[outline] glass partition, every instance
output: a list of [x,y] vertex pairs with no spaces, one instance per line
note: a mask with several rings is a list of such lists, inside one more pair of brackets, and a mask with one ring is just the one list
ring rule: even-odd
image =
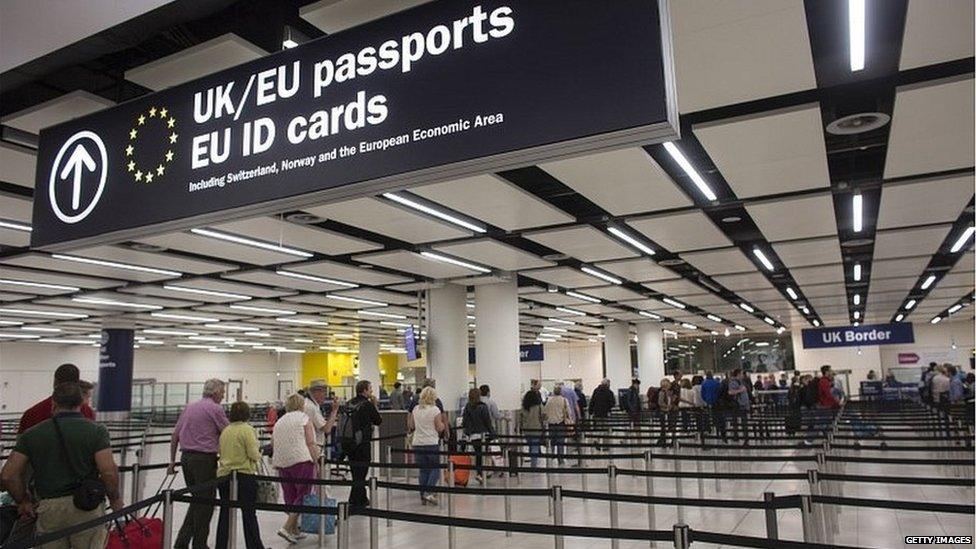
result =
[[728,372],[736,368],[742,368],[745,372],[758,373],[789,371],[794,369],[794,365],[791,335],[787,333],[751,334],[747,333],[733,333],[728,336],[712,335],[703,337],[685,336],[665,338],[665,352],[666,370],[669,374],[678,371],[691,375],[709,370],[717,372]]

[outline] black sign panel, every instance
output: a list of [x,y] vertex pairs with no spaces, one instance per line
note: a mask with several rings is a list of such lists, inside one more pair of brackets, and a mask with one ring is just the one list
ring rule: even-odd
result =
[[543,159],[675,138],[677,125],[666,0],[440,0],[334,35],[41,131],[31,245],[52,248],[98,243],[240,217],[275,212],[330,200],[537,163]]

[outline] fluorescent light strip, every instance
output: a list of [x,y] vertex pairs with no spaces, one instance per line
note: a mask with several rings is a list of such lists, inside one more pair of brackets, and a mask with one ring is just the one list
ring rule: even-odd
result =
[[739,331],[746,331],[746,328],[740,325],[734,325],[734,329],[738,330]]
[[765,317],[763,318],[764,322],[765,322],[770,325],[775,325],[775,321],[772,319],[768,317]]
[[770,345],[770,343],[768,342],[756,342],[753,344],[757,347],[765,347]]
[[753,253],[758,258],[760,262],[766,269],[770,271],[774,271],[776,269],[773,265],[763,252],[758,248],[754,248]]
[[853,304],[856,305],[860,305],[861,301],[861,297],[860,294],[854,294],[853,299]]
[[427,251],[423,251],[419,254],[428,259],[455,265],[469,269],[481,273],[491,273],[490,269],[439,254]]
[[816,319],[813,320],[813,325],[817,327],[819,327],[821,325],[819,321]]
[[798,295],[791,287],[787,287],[786,289],[786,293],[790,296],[791,299],[796,300],[798,299]]
[[561,333],[568,333],[568,330],[563,329],[550,326],[545,326],[541,329],[544,330]]
[[554,323],[565,325],[575,325],[576,323],[569,321],[561,319],[555,318],[548,318],[547,320]]
[[558,311],[577,316],[586,316],[587,313],[577,310],[565,307],[556,307],[557,312]]
[[67,338],[43,338],[36,341],[45,343],[66,344],[77,344],[90,345],[92,342],[88,340],[84,340]]
[[860,319],[860,312],[855,310],[854,312],[853,310],[853,318],[856,320]]
[[12,321],[4,320],[0,320],[0,326],[19,326],[23,325],[23,322]]
[[895,317],[895,321],[897,322],[901,322],[904,318],[904,314],[899,314]]
[[785,327],[780,326],[780,327],[777,328],[776,331],[777,334],[781,334],[785,332]]
[[359,286],[356,284],[338,280],[300,273],[293,272],[279,269],[280,270],[276,270],[276,274],[287,277],[309,281],[325,284],[339,285],[351,288],[355,288]]
[[277,315],[293,315],[298,313],[295,311],[285,310],[243,305],[232,305],[234,304],[228,306],[236,310]]
[[971,226],[966,228],[966,229],[953,245],[950,250],[951,253],[956,253],[963,249],[966,243],[976,230],[973,226]]
[[912,309],[915,306],[917,302],[914,298],[905,303],[905,309],[908,310]]
[[208,328],[220,330],[226,330],[246,332],[260,331],[261,328],[253,326],[242,325],[234,324],[227,324],[221,323],[219,324],[206,324],[205,327]]
[[680,302],[667,297],[663,297],[661,301],[673,307],[680,309],[685,309],[686,305]]
[[37,339],[41,337],[41,336],[29,334],[4,333],[0,333],[0,338],[25,339]]
[[739,306],[740,308],[749,313],[754,313],[755,309],[749,305],[745,303],[740,303]]
[[810,313],[810,311],[808,307],[804,306],[800,308],[802,309],[801,310],[805,315],[809,315]]
[[853,267],[853,277],[854,281],[860,281],[862,277],[862,267],[860,263],[856,263]]
[[178,344],[176,347],[186,349],[209,349],[213,346],[210,345],[194,344]]
[[398,203],[449,222],[456,225],[464,227],[477,233],[486,233],[487,231],[485,227],[477,225],[438,209],[427,206],[404,196],[391,193],[383,193],[383,197]]
[[865,63],[866,8],[865,6],[866,0],[849,0],[848,12],[849,26],[850,67],[852,72],[856,72],[864,69]]
[[616,227],[608,227],[608,232],[648,255],[654,255],[655,251],[651,248],[628,233]]
[[9,285],[38,288],[67,291],[80,291],[80,288],[77,287],[35,282],[7,279],[0,279],[0,285]]
[[137,342],[142,345],[162,345],[165,343],[164,342],[160,340],[141,339]]
[[207,352],[222,353],[243,353],[244,351],[240,349],[217,348],[209,348]]
[[368,310],[359,310],[357,314],[371,316],[382,318],[395,319],[406,319],[408,316],[403,315],[388,313],[379,312]]
[[232,338],[228,338],[219,336],[189,336],[187,339],[195,341],[200,341],[223,342],[231,342],[236,341]]
[[323,297],[330,299],[361,304],[365,305],[381,307],[386,307],[389,305],[386,303],[364,299],[345,296],[338,295],[334,294],[327,294]]
[[855,194],[852,199],[853,217],[853,232],[861,232],[863,228],[863,197],[859,194]]
[[623,281],[608,274],[592,268],[587,266],[583,266],[580,270],[585,273],[616,285],[621,285]]
[[670,330],[664,329],[666,330],[662,330],[662,332],[664,335],[668,335],[676,337],[678,334],[677,332]]
[[246,300],[252,299],[252,296],[232,293],[194,288],[171,285],[164,285],[163,288],[168,290],[194,294],[225,298],[229,299]]
[[939,316],[935,316],[930,322],[933,324],[936,324],[940,322],[942,319],[943,318]]
[[294,337],[293,342],[297,343],[310,344],[314,343],[313,339],[295,338]]
[[319,326],[328,326],[328,322],[314,320],[295,318],[280,317],[275,319],[277,322],[300,325]]
[[61,332],[61,329],[57,328],[48,327],[42,326],[23,326],[19,329],[26,331],[46,332],[51,333]]
[[141,309],[158,310],[163,309],[162,306],[137,303],[95,298],[72,298],[72,301],[80,303],[89,304],[110,306],[132,308]]
[[52,254],[51,258],[101,266],[125,270],[155,274],[173,277],[181,277],[182,273],[168,270],[103,260],[62,254]]
[[572,291],[567,291],[566,294],[567,296],[597,304],[601,303],[601,300],[597,298],[584,294]]
[[661,316],[651,312],[640,310],[638,312],[639,315],[656,320],[662,320]]
[[930,275],[922,284],[920,287],[923,291],[927,289],[934,283],[936,279],[936,275]]
[[149,315],[158,318],[201,322],[210,323],[217,323],[221,320],[214,318],[170,313],[166,313],[154,312]]
[[200,335],[196,332],[179,330],[155,329],[143,329],[141,333],[148,334],[161,335],[184,336],[193,336]]
[[311,258],[314,254],[300,250],[286,247],[235,235],[202,228],[193,228],[190,232],[194,234],[207,237],[266,250],[304,258]]
[[26,232],[31,232],[33,228],[29,225],[23,224],[10,221],[6,221],[0,220],[0,228],[4,228]]
[[6,314],[15,315],[38,316],[75,319],[88,318],[87,314],[68,313],[49,311],[44,311],[28,309],[0,309],[0,315]]
[[714,201],[718,198],[713,191],[676,145],[672,142],[666,142],[663,147],[675,161],[690,178],[695,184],[701,193],[710,201]]
[[963,305],[959,304],[956,304],[948,309],[948,314],[952,314],[962,309]]
[[719,322],[719,323],[723,322],[722,318],[712,314],[708,314],[707,313],[706,318],[715,322]]
[[412,324],[396,322],[388,321],[381,321],[380,324],[383,325],[387,326],[405,328],[410,327],[413,325]]

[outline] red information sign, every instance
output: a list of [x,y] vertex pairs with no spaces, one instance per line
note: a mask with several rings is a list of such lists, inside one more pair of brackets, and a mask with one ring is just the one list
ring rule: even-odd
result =
[[919,355],[912,353],[898,353],[898,364],[917,364],[920,359]]

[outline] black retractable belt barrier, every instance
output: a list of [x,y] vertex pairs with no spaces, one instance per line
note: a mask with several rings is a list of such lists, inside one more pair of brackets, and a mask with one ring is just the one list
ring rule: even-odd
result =
[[923,511],[962,514],[976,514],[976,506],[972,505],[907,501],[899,501],[827,496],[814,495],[810,497],[814,503],[873,508],[882,508],[906,511]]
[[884,464],[915,465],[950,465],[973,466],[975,461],[961,459],[953,460],[920,458],[922,459],[902,458],[872,457],[854,456],[837,456],[825,455],[824,459],[829,462],[869,463]]
[[849,481],[871,483],[905,484],[932,485],[961,486],[973,487],[976,483],[976,479],[972,478],[930,477],[906,477],[884,476],[852,475],[825,473],[820,473],[818,477],[822,480]]
[[779,539],[772,539],[695,530],[691,530],[691,542],[711,543],[726,546],[746,547],[766,549],[859,549],[853,546],[835,545],[794,541]]
[[243,502],[235,500],[208,498],[193,496],[178,495],[174,494],[172,497],[172,502],[189,503],[197,503],[219,507],[242,508],[253,508],[257,510],[281,512],[286,513],[295,513],[329,515],[338,515],[336,508],[323,506],[294,505],[276,504],[252,502]]

